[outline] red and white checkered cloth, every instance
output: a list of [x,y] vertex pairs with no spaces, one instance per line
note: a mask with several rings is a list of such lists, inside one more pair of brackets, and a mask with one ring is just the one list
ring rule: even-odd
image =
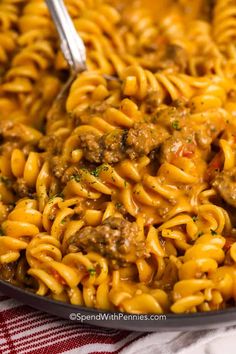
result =
[[39,354],[79,353],[84,354],[91,353],[111,353],[115,354],[120,353],[125,347],[146,334],[93,327],[85,324],[73,323],[33,309],[14,300],[0,293],[0,354]]

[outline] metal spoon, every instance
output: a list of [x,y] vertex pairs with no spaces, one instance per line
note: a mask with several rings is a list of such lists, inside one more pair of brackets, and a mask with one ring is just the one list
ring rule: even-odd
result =
[[[77,32],[75,28],[72,20],[67,10],[63,0],[45,0],[52,18],[60,39],[60,46],[66,60],[70,68],[71,73],[69,78],[56,98],[49,113],[49,120],[57,111],[62,110],[62,106],[65,101],[71,86],[77,75],[87,70],[86,63],[86,49],[83,41]],[[107,80],[113,80],[120,81],[119,78],[104,74],[103,77]]]
[[78,73],[86,70],[86,49],[82,39],[77,32],[66,8],[63,0],[46,0],[47,5],[60,38],[61,49],[72,71]]
[[58,115],[59,112],[64,110],[65,101],[71,86],[77,75],[83,71],[87,70],[86,63],[86,49],[84,43],[79,35],[76,30],[68,12],[66,8],[63,0],[45,0],[50,13],[59,36],[60,40],[60,46],[63,54],[70,68],[70,75],[68,80],[63,86],[61,90],[57,96],[49,112],[48,117],[49,119],[53,119],[53,116]]

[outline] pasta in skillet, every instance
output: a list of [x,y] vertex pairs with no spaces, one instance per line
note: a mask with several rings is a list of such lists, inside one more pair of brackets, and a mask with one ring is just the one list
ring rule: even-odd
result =
[[[234,0],[167,1],[163,4],[135,1],[128,5],[123,0],[65,0],[66,5],[77,29],[86,45],[88,71],[80,74],[72,84],[68,97],[57,109],[51,109],[54,100],[69,75],[67,64],[60,51],[58,38],[44,0],[3,0],[0,6],[0,130],[1,136],[0,159],[0,278],[41,295],[80,306],[133,313],[189,313],[224,309],[235,305],[236,267],[236,221],[234,217],[236,202],[236,5]],[[111,80],[103,74],[116,76],[117,80]]]

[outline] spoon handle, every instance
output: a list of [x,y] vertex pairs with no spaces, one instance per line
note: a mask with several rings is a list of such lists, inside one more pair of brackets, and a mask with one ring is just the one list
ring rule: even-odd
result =
[[86,70],[86,49],[82,39],[77,32],[75,28],[71,18],[66,8],[63,0],[46,0],[47,5],[55,26],[59,35],[60,39],[61,49],[71,69],[75,73],[79,73]]

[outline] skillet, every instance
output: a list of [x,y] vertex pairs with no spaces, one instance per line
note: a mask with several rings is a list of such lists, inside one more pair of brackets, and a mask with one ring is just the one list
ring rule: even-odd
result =
[[125,318],[124,314],[120,312],[113,312],[88,308],[86,307],[77,306],[43,297],[39,296],[10,284],[4,281],[0,280],[0,291],[9,296],[18,300],[23,303],[41,311],[69,320],[75,323],[83,317],[83,322],[93,325],[101,327],[144,332],[148,332],[183,331],[190,331],[223,327],[236,324],[236,307],[232,307],[224,310],[186,314],[167,314],[163,317],[165,318],[153,319],[151,315],[147,315],[147,320],[134,318],[138,315],[135,315],[133,320]]

